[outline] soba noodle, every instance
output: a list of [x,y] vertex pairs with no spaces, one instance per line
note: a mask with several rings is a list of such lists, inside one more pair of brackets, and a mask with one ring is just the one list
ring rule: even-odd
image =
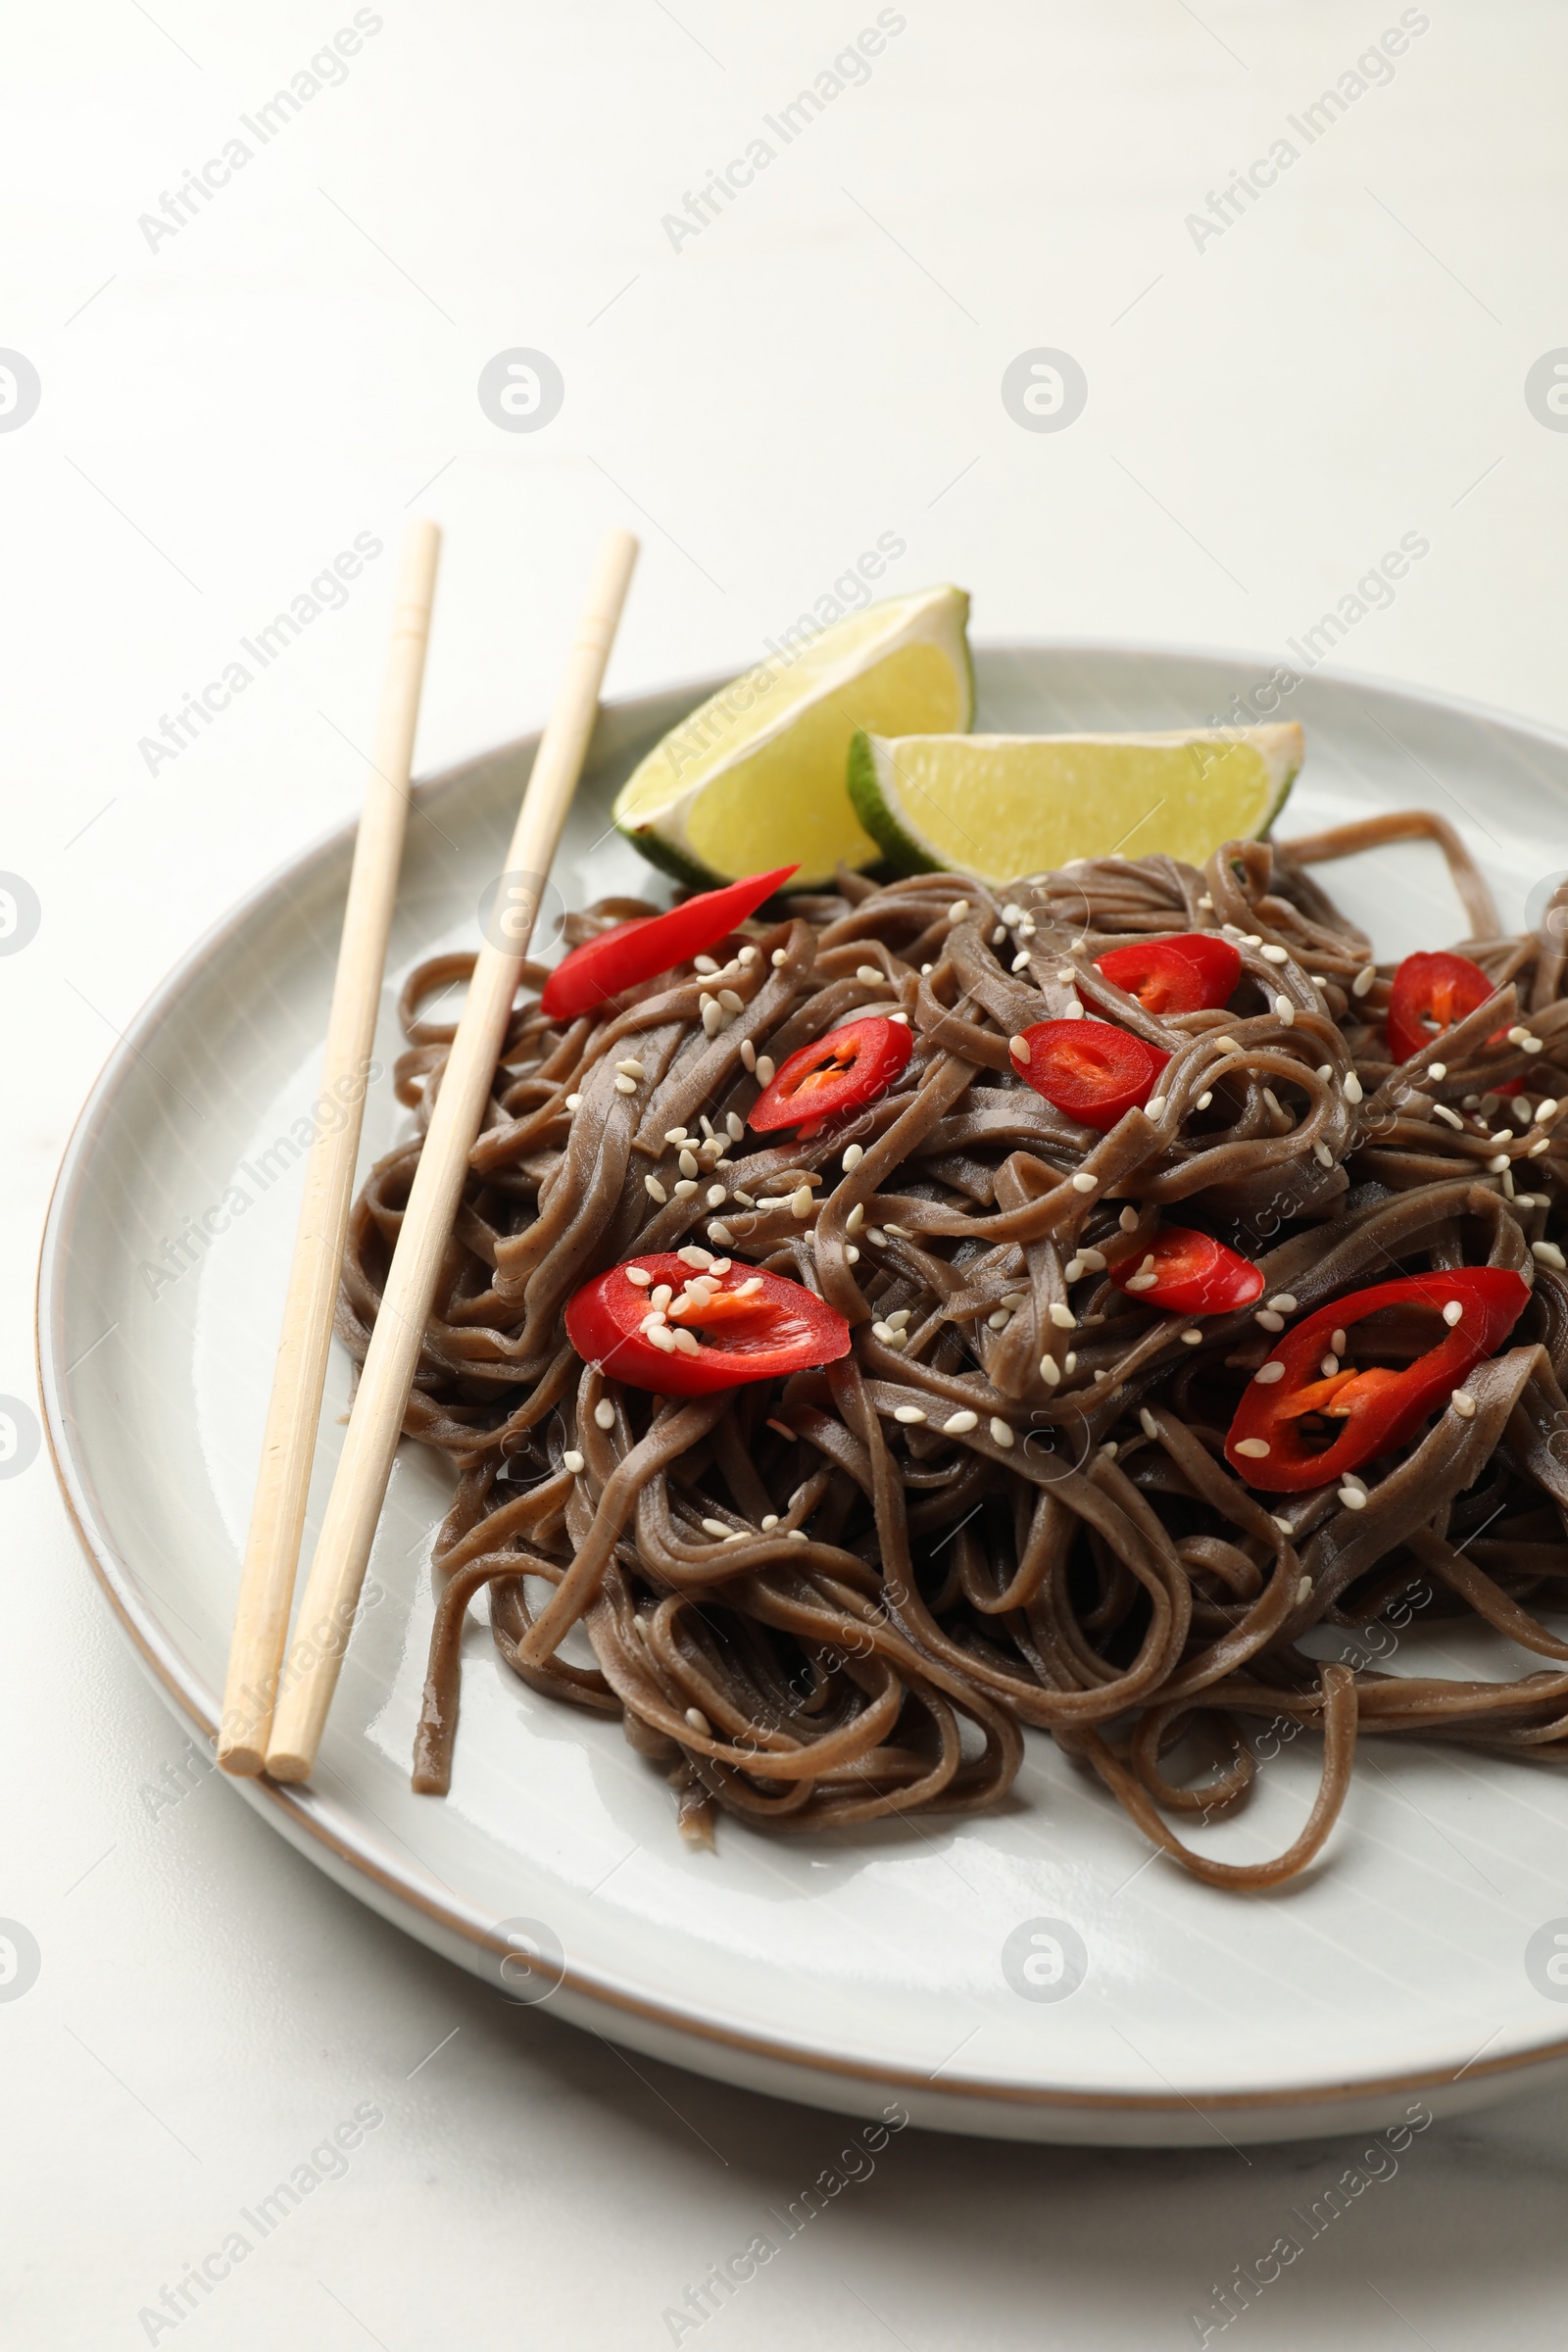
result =
[[[668,1772],[685,1835],[709,1838],[718,1811],[778,1831],[812,1832],[892,1816],[981,1811],[1008,1790],[1034,1725],[1100,1780],[1149,1838],[1211,1885],[1251,1889],[1281,1883],[1319,1852],[1346,1796],[1358,1736],[1416,1736],[1548,1759],[1568,1752],[1568,1645],[1534,1613],[1568,1601],[1568,1278],[1548,1234],[1568,1172],[1551,1121],[1568,1089],[1568,998],[1556,936],[1500,937],[1485,882],[1440,819],[1386,818],[1283,848],[1234,841],[1200,872],[1163,857],[1084,862],[997,893],[946,875],[876,885],[858,875],[744,926],[748,946],[718,975],[690,969],[563,1026],[537,1008],[544,968],[527,966],[425,1341],[406,1433],[448,1456],[461,1478],[433,1555],[439,1592],[414,1786],[448,1788],[465,1614],[482,1587],[500,1658],[538,1693],[619,1722],[634,1750]],[[1473,1417],[1452,1412],[1375,1470],[1359,1509],[1333,1485],[1260,1498],[1227,1465],[1222,1444],[1239,1396],[1286,1319],[1389,1276],[1484,1263],[1518,1270],[1534,1293],[1506,1349],[1467,1378]],[[584,1280],[623,1259],[690,1244],[787,1275],[816,1291],[854,1327],[854,1352],[826,1368],[682,1401],[620,1386],[572,1353],[562,1311]],[[1308,875],[1309,863],[1415,832],[1444,847],[1473,932],[1463,949],[1504,992],[1396,1068],[1382,1032],[1390,973]],[[747,1138],[757,1069],[868,1010],[906,1015],[915,1050],[891,1093],[809,1140]],[[1014,1075],[1007,1039],[1078,1002],[1171,1055],[1158,1098],[1102,1135],[1075,1125]],[[1272,1306],[1184,1319],[1115,1289],[1103,1257],[1171,1209],[1258,1262]],[[1270,1862],[1224,1864],[1183,1842],[1166,1817],[1214,1819],[1246,1803],[1264,1741],[1321,1734],[1322,1785],[1300,1836]],[[1542,1669],[1496,1683],[1321,1661],[1300,1645],[1318,1628],[1357,1643],[1414,1611],[1485,1624],[1543,1659]],[[1243,957],[1233,1008],[1158,1018],[1097,972],[1095,956],[1128,936],[1223,929]],[[420,1147],[416,1138],[374,1167],[353,1216],[339,1328],[362,1358]],[[451,954],[421,965],[406,987],[399,1098],[426,1120],[453,1032],[422,1009],[473,964]],[[573,944],[649,906],[610,900],[567,921]],[[635,1051],[646,1076],[627,1093],[614,1065]]]

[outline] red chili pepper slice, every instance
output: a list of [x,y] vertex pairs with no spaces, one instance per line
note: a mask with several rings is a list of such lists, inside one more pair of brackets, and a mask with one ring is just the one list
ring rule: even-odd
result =
[[[1284,1372],[1271,1381],[1250,1380],[1226,1437],[1226,1457],[1250,1486],[1268,1492],[1291,1492],[1323,1485],[1408,1441],[1480,1360],[1493,1354],[1507,1336],[1531,1296],[1522,1277],[1503,1268],[1483,1267],[1399,1278],[1372,1287],[1314,1312],[1279,1341],[1263,1368],[1282,1363]],[[1341,1365],[1326,1374],[1322,1368],[1335,1329],[1346,1333],[1384,1308],[1416,1305],[1442,1312],[1455,1303],[1462,1310],[1444,1338],[1404,1367]],[[1316,1452],[1306,1443],[1301,1423],[1314,1413],[1344,1422],[1342,1433]],[[1243,1445],[1265,1446],[1263,1454],[1242,1452]]]
[[872,1014],[845,1025],[788,1057],[750,1112],[748,1124],[760,1133],[798,1125],[805,1137],[841,1112],[862,1107],[885,1092],[909,1060],[914,1041],[906,1024]]
[[[1395,971],[1387,1016],[1387,1036],[1392,1060],[1400,1063],[1422,1050],[1434,1038],[1484,1004],[1495,991],[1494,984],[1483,969],[1468,958],[1446,952],[1420,952],[1405,957]],[[1488,1043],[1499,1042],[1506,1034],[1499,1030]]]
[[798,868],[790,865],[694,897],[661,916],[636,918],[616,925],[573,950],[554,968],[541,995],[541,1009],[552,1019],[568,1019],[597,1008],[609,999],[707,951],[767,900]]
[[[665,1396],[693,1396],[792,1374],[836,1360],[849,1352],[852,1339],[847,1321],[807,1288],[786,1278],[726,1258],[711,1259],[706,1268],[676,1254],[650,1253],[612,1268],[583,1286],[565,1306],[566,1335],[579,1355],[621,1383]],[[649,1336],[645,1325],[656,1315],[668,1340],[664,1346]],[[687,1333],[696,1344],[695,1353],[675,1340],[675,1333]],[[650,1277],[644,1284],[631,1281],[632,1268]]]
[[1224,1007],[1239,982],[1243,961],[1235,944],[1217,934],[1201,933],[1129,942],[1097,958],[1097,969],[1154,1015]]
[[1107,1133],[1129,1108],[1145,1104],[1171,1056],[1111,1024],[1083,1018],[1039,1022],[1021,1034],[1029,1054],[1026,1065],[1014,1056],[1013,1067],[1031,1087],[1064,1114],[1093,1129]]
[[1145,1250],[1133,1252],[1110,1269],[1109,1280],[1126,1294],[1157,1308],[1184,1314],[1216,1314],[1247,1306],[1264,1290],[1263,1272],[1253,1263],[1204,1232],[1175,1226],[1162,1226]]

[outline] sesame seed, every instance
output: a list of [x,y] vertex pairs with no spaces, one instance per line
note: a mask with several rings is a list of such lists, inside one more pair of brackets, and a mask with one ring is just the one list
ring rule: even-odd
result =
[[1158,1277],[1156,1273],[1141,1271],[1127,1278],[1123,1287],[1130,1292],[1143,1292],[1157,1287]]
[[694,1705],[685,1710],[684,1719],[688,1726],[701,1735],[711,1737],[711,1727],[702,1710]]
[[1206,1090],[1197,1098],[1196,1107],[1200,1110],[1205,1109],[1211,1105],[1213,1099],[1212,1091]]
[[734,1238],[728,1226],[717,1219],[710,1221],[708,1229],[710,1239],[721,1248],[731,1247]]
[[1369,962],[1358,971],[1351,983],[1351,995],[1356,999],[1362,999],[1368,994],[1376,979],[1376,966]]
[[696,1356],[700,1351],[700,1346],[693,1333],[683,1328],[678,1328],[671,1335],[675,1347],[679,1351]]
[[1348,1509],[1358,1510],[1365,1508],[1368,1498],[1365,1492],[1357,1488],[1347,1485],[1341,1487],[1338,1491],[1340,1500]]
[[1021,1033],[1016,1033],[1008,1041],[1009,1053],[1015,1060],[1028,1060],[1030,1051],[1027,1038]]
[[1444,1061],[1432,1061],[1427,1066],[1428,1075],[1435,1080],[1441,1081],[1447,1076],[1447,1068]]
[[1477,1401],[1473,1395],[1461,1389],[1456,1389],[1451,1393],[1450,1401],[1454,1409],[1462,1418],[1470,1419],[1475,1417],[1477,1410]]
[[569,1449],[563,1453],[563,1467],[573,1476],[581,1474],[585,1466],[584,1456],[576,1449]]
[[871,964],[862,964],[857,968],[856,978],[863,982],[875,985],[881,984],[885,977],[881,967]]
[[871,1243],[879,1247],[886,1246],[886,1234],[876,1227],[865,1227],[866,1237]]
[[762,1532],[770,1532],[779,1525],[779,1515],[775,1513],[770,1513],[763,1516],[760,1523]]
[[[1296,1605],[1300,1606],[1305,1604],[1312,1596],[1313,1588],[1310,1576],[1304,1575],[1298,1581],[1296,1596]],[[1288,1536],[1293,1532],[1288,1521],[1276,1518],[1275,1522]]]
[[1226,1034],[1210,1040],[1217,1052],[1228,1054],[1240,1053],[1242,1049],[1235,1039]]
[[1333,1152],[1326,1143],[1320,1139],[1313,1142],[1313,1152],[1320,1165],[1326,1169],[1334,1167]]
[[1252,1377],[1257,1385],[1271,1385],[1284,1378],[1286,1367],[1282,1361],[1270,1359],[1263,1364]]
[[1066,1019],[1084,1018],[1084,1007],[1081,1002],[1074,998],[1063,1008],[1062,1017]]
[[697,1176],[699,1169],[699,1162],[695,1153],[691,1149],[683,1147],[679,1153],[678,1164],[682,1175],[691,1178]]
[[1462,1302],[1457,1299],[1451,1299],[1445,1303],[1442,1311],[1445,1323],[1450,1327],[1456,1326],[1462,1319],[1464,1310]]
[[782,966],[788,959],[787,952],[783,949],[777,949],[771,952],[770,960],[771,965],[775,968]]
[[1263,958],[1273,963],[1282,964],[1289,960],[1289,951],[1284,947],[1270,944],[1261,947],[1260,954]]
[[789,1540],[798,1541],[804,1543],[808,1540],[804,1530],[797,1529],[787,1531]]
[[607,1431],[613,1427],[615,1415],[613,1404],[607,1398],[602,1398],[594,1407],[594,1417],[596,1424],[600,1429]]
[[1537,1260],[1560,1272],[1568,1267],[1568,1261],[1559,1246],[1546,1241],[1538,1241],[1531,1244],[1532,1253]]
[[999,1332],[1006,1327],[1011,1318],[1009,1311],[1005,1308],[1000,1308],[987,1317],[988,1329]]
[[640,1287],[648,1287],[652,1282],[653,1278],[649,1269],[636,1265],[629,1265],[624,1269],[628,1281]]
[[772,1083],[775,1073],[775,1066],[772,1058],[765,1054],[758,1054],[756,1068],[757,1078],[764,1088]]
[[1070,1309],[1062,1303],[1053,1301],[1048,1310],[1051,1322],[1059,1329],[1070,1330],[1077,1328],[1077,1320]]
[[[1135,1231],[1139,1222],[1139,1213],[1136,1207],[1129,1204],[1119,1212],[1118,1223],[1121,1230],[1125,1232]],[[1102,1257],[1100,1262],[1102,1266],[1104,1262]]]
[[1463,1119],[1446,1105],[1441,1103],[1436,1103],[1432,1106],[1434,1116],[1440,1119],[1456,1131],[1463,1131]]
[[858,1263],[860,1254],[858,1248],[852,1244],[847,1246],[844,1252],[847,1262],[851,1264]]
[[1347,1350],[1347,1335],[1344,1327],[1335,1327],[1331,1334],[1330,1347],[1336,1354],[1343,1357]]
[[652,1174],[644,1176],[645,1191],[649,1198],[660,1205],[665,1204],[668,1197],[663,1186]]
[[1014,1433],[1010,1425],[999,1417],[993,1416],[990,1421],[990,1434],[994,1443],[1004,1449],[1011,1447],[1014,1442]]
[[737,958],[744,968],[757,962],[760,953],[759,949],[754,945],[746,945],[741,948]]
[[1148,1407],[1140,1408],[1140,1425],[1146,1436],[1152,1439],[1158,1439],[1158,1426]]
[[791,1195],[789,1204],[791,1213],[796,1219],[804,1221],[810,1216],[813,1204],[812,1194],[809,1186],[803,1184]]
[[1284,1316],[1270,1309],[1261,1309],[1256,1311],[1254,1319],[1260,1327],[1277,1334],[1285,1329]]
[[1183,1343],[1188,1345],[1195,1346],[1200,1344],[1203,1335],[1200,1330],[1195,1328],[1182,1331],[1180,1336]]
[[1535,1123],[1544,1127],[1558,1116],[1560,1107],[1557,1099],[1548,1098],[1542,1101],[1537,1109]]
[[943,1424],[944,1434],[963,1435],[973,1431],[978,1425],[978,1414],[966,1408],[962,1408],[951,1415]]
[[1276,1295],[1267,1301],[1267,1305],[1276,1312],[1287,1315],[1298,1311],[1298,1300],[1296,1295],[1289,1293],[1281,1293]]
[[1168,1098],[1163,1094],[1156,1094],[1151,1098],[1144,1107],[1147,1116],[1152,1119],[1157,1119],[1163,1116],[1167,1106]]
[[1078,1261],[1083,1268],[1098,1271],[1105,1270],[1106,1262],[1104,1255],[1098,1250],[1088,1247],[1080,1247],[1078,1253]]
[[1236,1442],[1235,1451],[1247,1458],[1259,1459],[1267,1457],[1270,1451],[1269,1443],[1258,1439],[1246,1439]]
[[698,1271],[710,1270],[714,1263],[713,1254],[696,1244],[688,1244],[683,1246],[674,1253],[681,1262]]
[[1051,1386],[1058,1385],[1062,1376],[1061,1368],[1050,1354],[1042,1356],[1040,1364],[1040,1372],[1043,1379]]
[[1319,1364],[1320,1377],[1326,1380],[1334,1378],[1340,1368],[1340,1362],[1337,1354],[1331,1352],[1324,1355]]
[[567,1095],[564,1101],[564,1107],[569,1111],[575,1111],[580,1107],[582,1100],[581,1093],[573,1093]]
[[643,1063],[635,1057],[627,1057],[616,1061],[615,1066],[617,1071],[635,1080],[641,1080],[645,1075],[645,1068]]
[[1363,1090],[1357,1074],[1352,1070],[1347,1073],[1342,1080],[1342,1086],[1346,1099],[1353,1104],[1358,1103],[1363,1100]]
[[960,898],[952,903],[947,910],[949,922],[956,924],[963,921],[970,913],[970,906],[967,900]]
[[1488,1173],[1499,1174],[1508,1169],[1511,1163],[1509,1156],[1505,1152],[1490,1158],[1486,1162]]
[[894,1417],[900,1424],[912,1425],[924,1423],[928,1417],[923,1408],[911,1405],[896,1407]]
[[1098,1189],[1098,1179],[1091,1174],[1081,1171],[1071,1177],[1071,1188],[1082,1194],[1093,1195]]
[[683,1178],[675,1183],[673,1190],[674,1197],[679,1200],[692,1198],[699,1189],[697,1180],[689,1178]]
[[1077,1282],[1082,1276],[1085,1270],[1085,1261],[1080,1253],[1069,1260],[1063,1270],[1064,1280],[1069,1284]]
[[629,1076],[622,1074],[617,1074],[613,1082],[615,1090],[622,1095],[630,1095],[636,1092],[636,1081]]

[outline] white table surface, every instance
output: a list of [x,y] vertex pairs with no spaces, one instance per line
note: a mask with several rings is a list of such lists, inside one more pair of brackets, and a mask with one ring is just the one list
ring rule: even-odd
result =
[[[874,5],[385,0],[347,69],[263,145],[238,126],[354,20],[349,4],[237,11],[197,0],[13,12],[0,143],[8,262],[0,339],[39,371],[38,412],[0,440],[5,732],[0,864],[37,892],[38,935],[0,966],[7,1071],[0,1391],[29,1398],[35,1245],[61,1146],[105,1051],[163,971],[245,887],[356,807],[399,533],[423,509],[448,531],[418,756],[427,770],[539,721],[597,538],[613,521],[642,530],[646,551],[611,676],[620,692],[748,660],[885,532],[906,542],[891,589],[952,576],[974,589],[977,632],[1157,639],[1284,652],[1407,533],[1431,550],[1338,650],[1345,661],[1568,724],[1561,573],[1568,443],[1526,407],[1526,371],[1562,338],[1564,13],[1544,0],[1434,0],[1395,68],[1310,144],[1289,127],[1402,13],[1340,0],[906,0],[868,77],[824,108],[702,232],[673,245],[662,220],[874,21]],[[1173,2156],[1032,2150],[909,2133],[700,2329],[662,2315],[837,2156],[841,2124],[669,2072],[489,1994],[328,1886],[189,1754],[92,1584],[42,1456],[0,1488],[0,1909],[38,1939],[38,1982],[0,2009],[0,2299],[7,2344],[87,2352],[150,2341],[254,2348],[592,2347],[1152,2347],[1199,2340],[1189,2315],[1354,2158],[1345,2142]],[[1568,2123],[1541,2098],[1426,2134],[1225,2335],[1254,2348],[1561,2343]],[[362,532],[388,551],[177,757],[150,765],[138,746]],[[364,2102],[383,2118],[347,2161],[177,2327],[140,2316]],[[1065,348],[1087,372],[1088,408],[1066,431],[1023,432],[1002,406],[1003,368],[1034,347]],[[562,413],[534,435],[498,430],[474,392],[484,363],[512,347],[543,349],[564,376]],[[1199,244],[1186,217],[1283,134],[1301,152],[1242,219]],[[239,131],[252,157],[178,232],[151,243],[138,219]]]

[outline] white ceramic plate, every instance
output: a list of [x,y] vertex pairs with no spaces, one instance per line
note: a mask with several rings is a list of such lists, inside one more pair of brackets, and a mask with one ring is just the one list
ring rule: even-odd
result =
[[[1568,2065],[1568,1990],[1544,1971],[1541,1932],[1567,1912],[1568,1783],[1560,1774],[1430,1748],[1372,1743],[1324,1862],[1280,1894],[1245,1898],[1205,1888],[1148,1851],[1117,1808],[1034,1732],[1013,1800],[994,1816],[774,1842],[723,1820],[716,1857],[682,1848],[663,1782],[609,1728],[536,1697],[503,1668],[477,1616],[471,1622],[451,1800],[415,1798],[407,1775],[431,1610],[430,1540],[449,1489],[438,1462],[404,1446],[370,1568],[381,1595],[355,1630],[315,1786],[304,1791],[238,1783],[249,1802],[342,1886],[517,1999],[546,1992],[558,2010],[626,2043],[728,2080],[858,2114],[898,2097],[916,2121],[960,2131],[1050,2139],[1197,2144],[1389,2125],[1416,2098],[1436,2107],[1475,2103]],[[140,1016],[94,1090],[69,1148],[49,1218],[40,1285],[41,1382],[59,1473],[88,1553],[135,1647],[185,1723],[212,1737],[299,1196],[289,1136],[314,1095],[351,845],[341,833],[266,884],[188,956]],[[1568,865],[1568,741],[1481,710],[1343,676],[1299,680],[1280,710],[1305,723],[1309,752],[1283,832],[1415,804],[1454,816],[1493,879],[1510,923],[1544,871]],[[1211,720],[1272,674],[1269,662],[1149,650],[1024,645],[980,653],[981,726],[1035,730],[1147,728]],[[399,1044],[390,1008],[405,971],[436,949],[471,945],[534,747],[530,739],[424,785],[410,839],[377,1051],[388,1073]],[[612,792],[642,754],[712,682],[608,709],[555,877],[567,904],[649,884],[636,854],[606,829]],[[1363,858],[1325,877],[1386,954],[1450,941],[1464,928],[1437,854],[1418,847]],[[1246,1815],[1199,1834],[1215,1854],[1252,1859],[1291,1841],[1316,1782],[1317,1756],[1306,1740],[1268,1763]],[[334,1353],[306,1556],[339,1451],[348,1364]],[[156,1284],[143,1269],[214,1208],[213,1234],[179,1279]],[[1445,1635],[1439,1671],[1522,1670],[1524,1657]],[[368,1102],[364,1159],[384,1152],[404,1119],[383,1074]],[[1432,1655],[1412,1627],[1400,1664]]]

